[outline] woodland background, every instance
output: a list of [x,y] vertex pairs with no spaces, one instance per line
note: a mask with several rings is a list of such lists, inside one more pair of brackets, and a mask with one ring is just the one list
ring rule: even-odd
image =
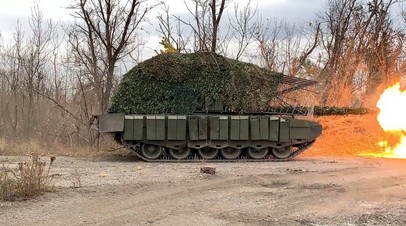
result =
[[[316,20],[296,24],[260,14],[257,7],[249,2],[244,4],[236,0],[185,0],[191,17],[187,20],[171,12],[170,1],[157,2],[152,0],[76,0],[69,6],[74,22],[66,25],[45,20],[39,5],[34,2],[29,20],[30,30],[24,30],[18,22],[11,42],[0,39],[0,153],[17,152],[26,153],[36,149],[54,152],[58,150],[93,150],[98,144],[97,131],[91,116],[107,112],[111,95],[119,83],[122,75],[141,60],[140,56],[149,34],[146,28],[154,21],[158,21],[156,32],[162,37],[161,50],[156,50],[157,55],[172,52],[187,53],[201,51],[215,52],[227,57],[255,63],[270,70],[318,81],[319,85],[311,89],[289,94],[282,98],[293,105],[320,106],[374,107],[379,95],[386,86],[404,78],[406,66],[406,53],[405,38],[406,12],[403,8],[404,2],[400,0],[327,0],[323,10],[316,13]],[[152,15],[150,11],[158,9],[159,15]],[[107,139],[102,139],[102,145],[109,145]]]

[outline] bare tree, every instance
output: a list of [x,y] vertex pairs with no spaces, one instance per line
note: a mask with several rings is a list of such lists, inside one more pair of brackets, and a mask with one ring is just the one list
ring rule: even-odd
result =
[[177,52],[188,52],[187,47],[190,43],[190,35],[186,35],[183,30],[183,28],[180,20],[176,19],[176,16],[170,14],[169,6],[164,3],[162,7],[163,12],[158,14],[157,17],[159,24],[158,23],[159,28],[157,31],[163,38],[163,39],[168,41],[172,46],[174,46]]
[[119,61],[136,49],[140,42],[139,32],[142,30],[141,26],[147,19],[146,14],[157,5],[147,5],[145,0],[126,0],[122,1],[116,0],[79,0],[77,4],[70,7],[74,11],[73,16],[77,19],[73,29],[69,31],[70,42],[75,54],[77,60],[84,68],[84,72],[88,82],[95,91],[99,107],[98,113],[104,113],[108,110],[109,100],[115,85],[117,76],[115,70]]
[[[42,116],[41,112],[40,95],[37,95],[38,92],[45,93],[46,89],[47,76],[45,72],[47,63],[49,63],[52,55],[53,50],[52,41],[55,37],[55,26],[50,19],[44,25],[43,14],[40,10],[38,5],[34,4],[29,22],[32,33],[32,35],[29,39],[26,47],[26,51],[24,59],[25,80],[25,89],[28,95],[28,106],[26,112],[26,131],[28,134],[32,132],[33,122],[36,122],[33,118]],[[35,102],[37,106],[33,106]]]
[[236,52],[235,57],[238,61],[242,55],[245,51],[247,47],[251,44],[254,38],[256,30],[257,25],[255,19],[256,14],[257,16],[258,9],[257,7],[253,8],[251,6],[251,0],[249,0],[245,6],[241,9],[237,2],[234,7],[233,16],[229,18],[229,26],[232,31],[232,38],[236,41],[238,46]]
[[33,136],[42,120],[46,119],[42,113],[42,100],[37,92],[45,92],[48,78],[45,72],[47,70],[46,65],[50,58],[50,55],[53,50],[50,43],[54,36],[55,32],[55,27],[50,20],[44,22],[43,15],[36,3],[32,8],[32,13],[29,19],[30,31],[26,38],[18,22],[12,43],[3,49],[3,63],[4,65],[2,73],[7,83],[6,93],[3,93],[5,99],[3,114],[7,120],[8,127],[11,131],[12,137],[22,137],[29,138]]
[[[365,3],[355,0],[347,0],[341,1],[335,0],[331,0],[327,3],[325,12],[319,15],[322,25],[322,40],[323,46],[326,56],[326,62],[321,77],[325,81],[326,87],[322,97],[322,103],[327,104],[346,105],[357,104],[353,97],[356,92],[364,92],[365,89],[373,93],[385,74],[388,74],[388,60],[388,56],[397,51],[393,44],[398,43],[394,37],[400,37],[394,33],[394,28],[389,21],[390,7],[399,1],[393,0],[394,1],[373,0]],[[360,70],[367,67],[366,71]],[[363,84],[369,84],[367,88]],[[396,61],[390,60],[396,64]]]
[[18,129],[23,122],[20,118],[21,113],[20,106],[21,102],[19,102],[21,96],[21,87],[23,79],[23,50],[23,46],[24,34],[22,30],[19,22],[18,21],[15,31],[13,35],[13,39],[14,43],[10,46],[3,46],[2,52],[1,71],[2,84],[4,87],[2,90],[2,103],[1,103],[3,107],[1,113],[5,130],[8,131],[11,136],[16,137],[18,133]]
[[284,23],[275,19],[274,21],[269,19],[263,20],[262,17],[259,17],[255,34],[255,39],[258,44],[258,48],[260,53],[260,59],[262,62],[269,70],[280,71],[280,65],[278,56],[278,52],[282,41],[283,41],[282,33],[284,25]]
[[365,43],[365,34],[368,28],[370,19],[366,18],[365,12],[361,3],[356,0],[347,0],[343,1],[331,0],[327,3],[325,12],[319,15],[322,25],[322,43],[326,54],[325,59],[325,65],[321,73],[321,79],[325,81],[325,89],[322,96],[322,105],[351,105],[352,101],[352,87],[354,76],[362,60]]
[[305,33],[304,25],[298,26],[289,24],[285,21],[280,21],[276,19],[267,19],[265,20],[259,17],[255,33],[255,37],[263,64],[269,69],[271,70],[283,72],[292,75],[296,75],[309,58],[316,48],[319,42],[319,38],[320,24],[313,25],[309,25],[310,34]]
[[398,63],[398,59],[402,49],[403,48],[404,38],[401,31],[395,28],[391,20],[390,8],[399,1],[393,0],[386,1],[380,0],[372,0],[367,4],[369,13],[371,16],[371,24],[369,32],[369,36],[367,42],[365,56],[365,63],[368,68],[368,81],[366,85],[366,95],[373,95],[377,92],[377,87],[383,82],[390,80],[396,72]]
[[220,26],[222,16],[227,4],[228,0],[191,0],[193,6],[190,6],[185,2],[187,8],[189,12],[194,18],[194,22],[186,21],[179,17],[175,16],[179,21],[188,26],[193,30],[195,42],[195,51],[205,51],[216,52],[218,47],[218,43]]
[[216,52],[217,46],[217,42],[218,34],[220,23],[223,13],[225,6],[225,4],[226,0],[220,0],[219,4],[217,1],[218,0],[211,0],[211,2],[209,5],[211,10],[212,24],[212,28],[211,47],[211,52]]

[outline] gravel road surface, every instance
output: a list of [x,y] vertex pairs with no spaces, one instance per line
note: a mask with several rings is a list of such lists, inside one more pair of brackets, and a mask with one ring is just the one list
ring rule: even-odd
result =
[[[202,162],[177,164],[169,163],[148,163],[139,161],[131,157],[108,157],[86,158],[57,157],[51,172],[55,189],[51,192],[28,201],[12,202],[0,202],[0,225],[231,225],[406,225],[406,160],[388,159],[328,157],[319,158],[309,157],[301,157],[293,161],[278,163],[206,163]],[[2,156],[0,161],[13,168],[19,161],[27,161],[28,157],[10,157]],[[216,167],[216,175],[201,174],[199,169],[204,166]]]

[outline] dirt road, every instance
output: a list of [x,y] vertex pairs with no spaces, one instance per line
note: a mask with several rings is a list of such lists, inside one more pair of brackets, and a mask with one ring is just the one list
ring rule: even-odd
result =
[[[340,158],[329,157],[323,158],[302,157],[290,162],[278,163],[226,163],[212,164],[202,163],[170,164],[155,164],[136,161],[130,157],[78,158],[57,157],[51,172],[54,176],[56,191],[29,201],[8,203],[0,201],[0,225],[406,225],[406,160],[384,159]],[[199,167],[210,165],[216,167],[217,175],[204,175],[199,172]],[[21,157],[0,157],[0,161],[12,164],[21,161]]]

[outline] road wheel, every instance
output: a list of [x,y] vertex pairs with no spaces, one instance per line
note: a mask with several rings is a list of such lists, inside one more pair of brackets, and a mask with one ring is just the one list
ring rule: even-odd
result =
[[221,153],[224,158],[227,159],[234,159],[238,158],[241,154],[241,149],[237,149],[229,147],[227,147],[222,149],[221,148]]
[[265,157],[268,153],[268,148],[257,149],[253,148],[248,148],[248,151],[247,152],[250,157],[254,159],[261,159]]
[[274,156],[279,159],[285,159],[289,157],[291,155],[292,151],[292,146],[286,146],[288,147],[280,148],[273,148],[272,151],[273,156]]
[[156,159],[160,157],[163,153],[163,147],[156,145],[147,144],[143,144],[141,150],[141,154],[145,157],[149,159]]
[[203,147],[205,148],[198,149],[198,152],[199,156],[205,159],[214,159],[218,154],[219,150],[217,149],[212,148],[208,147]]
[[191,153],[190,148],[186,147],[185,148],[177,149],[171,149],[170,148],[169,153],[174,159],[179,160],[186,159],[190,154]]

